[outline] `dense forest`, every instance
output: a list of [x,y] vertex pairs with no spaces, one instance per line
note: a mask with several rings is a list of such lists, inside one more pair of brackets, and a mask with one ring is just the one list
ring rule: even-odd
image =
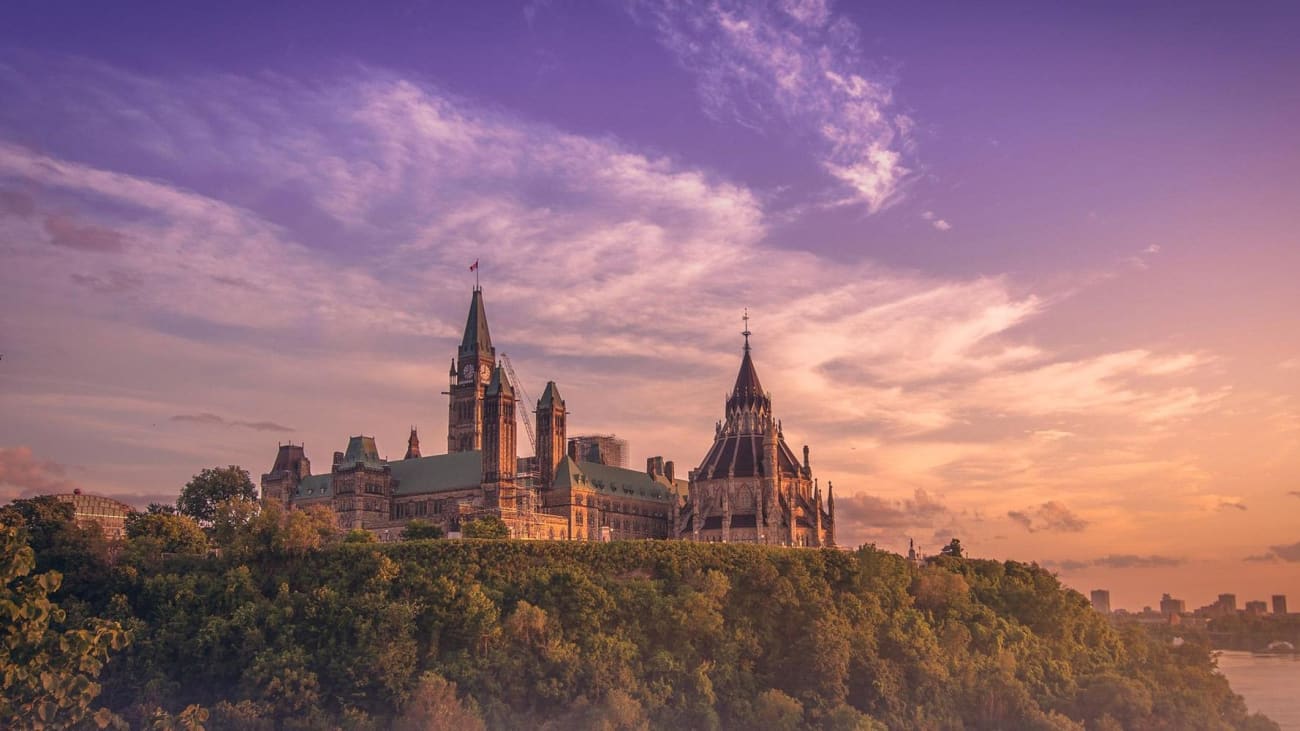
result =
[[0,611],[14,618],[0,651],[0,726],[227,729],[572,729],[1277,729],[1271,721],[1249,712],[1218,674],[1205,644],[1170,645],[1135,627],[1114,627],[1050,573],[1034,565],[940,555],[921,567],[872,546],[846,551],[654,541],[583,543],[433,538],[378,545],[365,533],[339,534],[324,514],[259,507],[251,500],[220,505],[207,524],[161,509],[131,519],[125,546],[107,547],[96,530],[76,527],[66,507],[37,499],[0,510]]

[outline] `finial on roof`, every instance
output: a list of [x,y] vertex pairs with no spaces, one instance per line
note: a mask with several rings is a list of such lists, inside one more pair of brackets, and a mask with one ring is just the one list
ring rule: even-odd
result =
[[744,322],[744,329],[741,334],[745,337],[744,347],[745,353],[750,351],[749,337],[751,333],[748,326],[749,318],[747,307],[746,306],[742,319]]

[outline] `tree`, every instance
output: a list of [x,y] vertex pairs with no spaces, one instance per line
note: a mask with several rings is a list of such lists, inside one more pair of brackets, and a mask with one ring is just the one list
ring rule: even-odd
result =
[[755,703],[755,728],[795,731],[802,726],[804,709],[798,700],[777,689],[770,689],[760,694]]
[[508,527],[500,517],[493,515],[483,517],[465,522],[462,526],[462,535],[466,538],[501,539],[510,537],[510,532]]
[[[69,728],[91,717],[91,704],[102,690],[96,680],[110,652],[124,648],[131,638],[118,623],[92,618],[85,629],[54,630],[52,626],[65,621],[66,613],[48,598],[58,588],[63,577],[55,571],[31,575],[36,564],[35,554],[16,526],[0,525],[0,616],[5,617],[0,632],[0,672],[4,692],[0,694],[0,728]],[[114,719],[105,708],[93,714],[101,729]]]
[[152,513],[135,513],[127,517],[125,528],[127,538],[126,555],[156,560],[165,554],[183,554],[200,555],[206,552],[208,545],[207,535],[195,520],[185,515],[156,512]]
[[206,468],[192,478],[184,487],[177,502],[177,506],[182,514],[190,516],[204,525],[209,525],[214,520],[217,505],[225,500],[238,499],[253,501],[257,500],[257,491],[247,471],[236,465],[226,467]]
[[941,555],[958,558],[962,558],[964,554],[963,548],[959,539],[953,538],[950,542],[940,550]]
[[420,677],[420,681],[414,692],[406,702],[402,713],[391,726],[396,731],[420,731],[424,729],[457,729],[461,731],[479,731],[486,728],[473,698],[457,699],[457,685],[432,672],[426,672]]
[[35,570],[39,572],[56,571],[67,580],[61,583],[64,588],[60,596],[75,594],[84,599],[93,599],[103,587],[97,580],[108,571],[109,549],[101,527],[96,523],[80,525],[74,520],[74,505],[51,496],[40,496],[35,498],[15,500],[0,510],[0,523],[23,528],[22,535],[35,553],[36,563]]
[[346,533],[342,542],[351,544],[356,543],[376,543],[377,539],[372,532],[361,528],[353,528]]
[[427,521],[417,519],[408,522],[401,532],[401,540],[414,540],[439,539],[444,537],[444,532],[442,528]]
[[219,506],[214,529],[223,550],[234,556],[246,559],[264,555],[302,555],[338,539],[339,529],[334,511],[328,505],[313,505],[302,508],[289,509],[274,500],[259,504],[233,500]]

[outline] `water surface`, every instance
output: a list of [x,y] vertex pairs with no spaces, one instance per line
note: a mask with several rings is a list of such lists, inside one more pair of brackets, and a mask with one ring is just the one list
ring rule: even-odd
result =
[[1300,654],[1258,654],[1249,652],[1224,650],[1218,652],[1218,665],[1221,672],[1228,679],[1233,690],[1244,698],[1249,710],[1262,712],[1278,723],[1284,731],[1300,731]]

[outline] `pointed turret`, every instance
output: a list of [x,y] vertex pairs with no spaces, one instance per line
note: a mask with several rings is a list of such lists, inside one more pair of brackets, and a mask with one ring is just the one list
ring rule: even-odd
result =
[[506,374],[502,365],[498,364],[492,373],[492,377],[484,396],[493,396],[498,394],[502,394],[514,398],[514,390]]
[[418,434],[417,433],[416,427],[412,426],[408,440],[408,448],[403,459],[417,459],[421,457]]
[[564,459],[567,439],[565,404],[554,381],[549,381],[538,403],[535,413],[537,440],[536,448],[539,476],[539,483],[542,489],[549,489],[554,481],[558,463]]
[[558,389],[554,381],[548,381],[545,389],[538,403],[538,409],[549,408],[558,402],[562,404],[563,402],[558,392]]
[[481,288],[476,287],[473,292],[471,304],[463,337],[458,355],[462,358],[476,354],[495,354],[490,339],[489,330],[483,300]]

